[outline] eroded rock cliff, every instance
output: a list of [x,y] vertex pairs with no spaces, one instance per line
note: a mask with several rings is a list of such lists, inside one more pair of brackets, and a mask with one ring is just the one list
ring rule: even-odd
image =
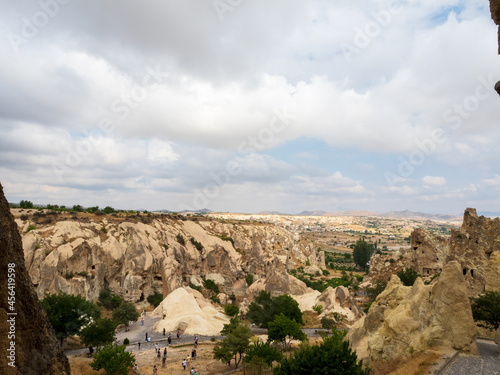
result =
[[[80,294],[91,300],[97,300],[100,290],[107,289],[131,302],[140,302],[155,291],[162,292],[165,297],[174,290],[191,282],[198,285],[206,278],[215,281],[226,295],[242,296],[247,288],[244,276],[251,274],[258,280],[275,274],[275,270],[308,263],[325,269],[323,252],[316,252],[312,245],[301,242],[296,235],[282,228],[269,224],[218,221],[205,218],[189,218],[172,215],[144,215],[129,217],[98,216],[78,213],[76,218],[61,214],[57,215],[39,214],[35,217],[19,217],[17,221],[23,240],[26,264],[40,297],[45,293],[62,291],[73,294]],[[37,227],[28,231],[30,225]]]
[[346,338],[350,340],[359,357],[372,361],[384,360],[393,361],[402,361],[408,358],[414,353],[420,352],[432,347],[446,347],[473,353],[477,352],[475,337],[475,328],[465,282],[461,267],[458,262],[454,261],[445,265],[439,278],[429,285],[425,285],[420,277],[411,288],[403,285],[397,276],[393,275],[385,290],[377,298],[371,307],[368,314],[357,322],[348,334]]
[[428,279],[440,273],[446,263],[456,261],[460,266],[465,279],[468,295],[472,297],[487,291],[500,291],[500,218],[492,219],[482,216],[478,217],[476,210],[472,208],[467,208],[464,213],[463,224],[459,230],[453,230],[449,239],[429,233],[422,229],[415,230],[411,236],[411,244],[409,249],[396,252],[387,256],[373,256],[369,275],[372,280],[388,280],[390,276],[407,267],[417,270],[423,277]]
[[[39,302],[25,265],[21,237],[4,195],[2,186],[0,184],[0,338],[0,373],[7,374],[39,375],[44,374],[70,374],[69,363],[60,346],[43,308]],[[12,289],[8,286],[11,281],[14,281]],[[18,315],[7,315],[15,313]]]

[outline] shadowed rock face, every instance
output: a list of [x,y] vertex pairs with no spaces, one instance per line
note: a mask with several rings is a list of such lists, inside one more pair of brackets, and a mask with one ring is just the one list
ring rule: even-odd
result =
[[[25,266],[22,244],[18,229],[13,217],[10,212],[9,206],[3,192],[3,188],[0,184],[0,354],[0,373],[7,374],[37,375],[44,374],[70,374],[70,369],[68,361],[61,348],[45,313],[38,299]],[[8,274],[15,274],[15,304],[9,305],[8,296]],[[15,344],[15,358],[13,364],[6,354],[11,348],[11,342]],[[15,317],[15,325],[11,325],[7,320]],[[9,333],[15,333],[15,338],[8,339]],[[15,272],[8,272],[13,264]],[[15,311],[18,315],[7,315]],[[9,365],[11,362],[14,366]]]
[[[495,24],[500,25],[500,0],[490,0],[490,9],[492,18],[495,23]],[[499,44],[499,55],[500,53],[500,29],[499,32],[499,36],[498,34]]]

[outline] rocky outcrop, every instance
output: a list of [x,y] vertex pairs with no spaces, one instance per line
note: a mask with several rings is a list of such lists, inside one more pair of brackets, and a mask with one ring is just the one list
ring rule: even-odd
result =
[[322,312],[319,314],[319,318],[328,317],[332,317],[335,312],[343,316],[344,322],[349,326],[353,324],[361,318],[364,314],[361,308],[356,303],[350,294],[348,289],[342,286],[334,288],[328,287],[321,293],[318,291],[314,291],[301,295],[292,296],[298,301],[301,311],[313,311],[313,306],[323,306]]
[[356,323],[346,337],[361,358],[372,361],[384,360],[393,361],[400,361],[406,359],[415,352],[420,352],[428,348],[441,346],[472,353],[476,353],[477,349],[475,341],[475,326],[467,293],[465,280],[459,262],[450,262],[444,266],[440,277],[430,285],[425,285],[420,277],[411,288],[403,285],[397,276],[393,276],[384,292],[379,295],[371,307],[368,314]]
[[456,261],[460,264],[466,283],[469,296],[473,297],[486,291],[500,291],[500,218],[492,219],[482,216],[478,217],[475,209],[467,208],[464,213],[463,223],[459,231],[452,230],[449,241],[443,238],[427,232],[421,228],[412,232],[410,249],[397,252],[388,256],[376,256],[372,257],[369,276],[373,282],[380,279],[388,280],[390,276],[405,268],[410,267],[418,271],[422,276],[428,280],[433,276],[439,274],[446,263]]
[[229,317],[225,315],[222,311],[219,311],[197,291],[190,288],[178,288],[168,295],[160,305],[154,310],[153,314],[163,318],[156,323],[154,329],[160,333],[164,329],[168,332],[173,332],[178,330],[182,333],[196,335],[204,335],[208,336],[219,335],[224,325],[229,323]]
[[69,363],[61,348],[45,313],[38,299],[27,271],[24,259],[21,239],[17,226],[11,213],[0,184],[0,338],[0,373],[5,374],[33,375],[48,374],[70,374]]
[[[490,8],[492,20],[494,21],[496,25],[500,25],[500,0],[490,0]],[[498,44],[499,48],[498,52],[500,55],[500,28],[498,31]]]
[[459,231],[452,231],[450,242],[450,250],[446,261],[456,260],[460,264],[468,289],[470,296],[476,296],[487,291],[500,291],[500,218],[491,219],[483,216],[478,217],[475,209],[469,208],[465,210],[463,223]]
[[[156,290],[166,296],[172,291],[193,281],[195,285],[200,285],[204,279],[212,279],[228,296],[242,296],[246,290],[245,276],[250,272],[257,279],[272,276],[277,268],[283,269],[287,266],[307,263],[324,269],[324,253],[315,251],[312,245],[300,242],[293,233],[271,224],[259,224],[240,222],[231,223],[201,218],[190,218],[173,215],[142,215],[131,217],[104,215],[77,214],[76,218],[67,214],[51,215],[46,213],[37,215],[38,221],[32,216],[26,220],[16,219],[22,236],[27,267],[40,298],[44,293],[62,291],[72,294],[79,294],[90,300],[97,300],[100,290],[107,289],[131,302],[141,302]],[[29,225],[35,225],[36,229],[28,231]]]

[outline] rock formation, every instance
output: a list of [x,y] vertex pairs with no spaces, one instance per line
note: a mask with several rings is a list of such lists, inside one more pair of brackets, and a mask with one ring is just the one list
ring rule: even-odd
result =
[[313,311],[313,306],[318,305],[322,306],[323,309],[319,317],[331,317],[335,313],[341,314],[344,318],[347,325],[355,324],[364,314],[361,308],[356,303],[350,294],[348,289],[342,286],[334,288],[328,287],[323,292],[313,291],[302,295],[292,296],[298,301],[301,311]]
[[[69,363],[61,348],[45,313],[38,299],[25,266],[21,238],[7,201],[3,193],[3,188],[0,184],[0,338],[0,373],[7,374],[37,375],[44,374],[70,374]],[[13,287],[9,288],[11,281],[14,281]],[[16,312],[18,315],[8,315]]]
[[490,219],[483,216],[478,217],[475,209],[469,208],[465,210],[463,223],[459,231],[452,231],[450,242],[450,250],[446,261],[457,260],[461,266],[467,285],[470,296],[476,296],[487,291],[500,291],[500,218]]
[[[490,10],[492,19],[495,23],[496,25],[500,25],[500,0],[490,0]],[[498,34],[498,42],[499,48],[498,52],[500,55],[500,29],[499,27]]]
[[467,293],[465,281],[460,265],[455,261],[446,264],[439,278],[430,285],[425,285],[420,277],[411,288],[403,285],[397,276],[393,276],[384,292],[379,295],[371,307],[368,314],[357,322],[346,337],[351,342],[359,357],[371,361],[385,360],[392,361],[401,361],[406,359],[415,352],[419,352],[432,347],[449,347],[471,353],[476,353],[477,349],[475,341],[475,326]]
[[439,274],[446,263],[456,261],[460,264],[467,286],[468,295],[472,297],[487,291],[500,291],[500,219],[490,219],[483,216],[478,217],[475,209],[467,208],[464,213],[463,223],[459,231],[452,230],[449,241],[420,229],[415,230],[412,234],[410,249],[386,256],[373,256],[369,276],[373,281],[381,279],[386,280],[392,275],[407,267],[415,268],[424,278],[429,279],[433,276]]
[[[246,290],[245,276],[250,272],[257,279],[273,275],[276,268],[308,263],[325,269],[323,252],[316,252],[312,245],[300,242],[293,233],[272,224],[222,222],[205,218],[189,218],[173,215],[142,215],[131,217],[100,216],[80,213],[76,217],[66,214],[52,215],[48,212],[17,220],[23,239],[26,264],[40,298],[46,292],[63,292],[83,295],[86,299],[97,300],[100,290],[107,289],[133,303],[144,300],[155,291],[162,292],[164,296],[191,281],[199,285],[205,279],[213,279],[228,296],[242,296]],[[29,225],[35,225],[36,229],[28,231]]]
[[168,332],[180,330],[181,333],[195,335],[215,336],[219,335],[224,325],[229,323],[229,317],[225,315],[222,311],[218,311],[210,302],[205,299],[201,293],[188,287],[189,288],[179,288],[170,293],[158,307],[154,310],[153,314],[163,318],[155,324],[154,329],[160,333],[164,329]]

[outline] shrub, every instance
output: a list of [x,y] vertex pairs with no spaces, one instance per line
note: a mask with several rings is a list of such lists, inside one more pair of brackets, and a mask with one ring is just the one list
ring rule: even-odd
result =
[[110,310],[114,310],[116,308],[123,302],[123,298],[117,295],[113,294],[111,294],[110,290],[105,289],[101,291],[98,299],[101,304],[105,307]]
[[107,229],[103,226],[102,225],[101,230],[102,232],[106,234],[107,233]]
[[330,272],[328,270],[324,269],[323,268],[322,272],[324,276],[326,276],[330,275]]
[[129,339],[127,338],[126,337],[123,341],[123,345],[129,345],[130,343]]
[[73,272],[68,272],[65,274],[65,278],[68,280],[72,279],[74,276]]
[[25,214],[24,214],[20,216],[20,218],[23,222],[24,221],[28,220],[29,216]]
[[490,330],[497,330],[500,325],[500,292],[494,291],[489,291],[484,294],[477,297],[471,299],[471,305],[473,317],[474,320],[479,321],[478,325],[482,327],[486,328]]
[[231,304],[229,304],[224,307],[225,314],[231,316],[235,316],[239,314],[239,308],[237,305]]
[[204,248],[203,245],[192,237],[191,236],[190,241],[195,247],[200,253],[203,249]]
[[313,308],[312,309],[319,314],[321,314],[323,307],[322,305],[315,305],[311,307]]
[[219,289],[217,285],[213,280],[207,279],[203,282],[205,288],[208,289],[209,289],[216,293],[214,294],[218,294],[220,293]]
[[147,299],[148,302],[156,307],[163,301],[163,294],[155,292],[155,293],[148,296]]
[[188,283],[189,287],[200,292],[201,294],[202,290],[201,287],[196,285],[191,282]]
[[178,243],[184,246],[185,244],[185,240],[183,236],[179,233],[178,235],[177,233],[176,239]]
[[245,276],[245,280],[248,286],[249,286],[253,283],[254,279],[254,275],[252,274],[248,274]]
[[27,229],[26,232],[28,232],[32,230],[36,230],[37,229],[34,225],[30,224]]
[[416,280],[420,276],[417,271],[412,268],[407,268],[403,271],[401,271],[397,273],[397,275],[405,286],[413,286],[413,285]]
[[335,328],[336,324],[335,320],[330,318],[324,317],[322,318],[321,319],[321,324],[322,328],[327,329],[331,329]]

